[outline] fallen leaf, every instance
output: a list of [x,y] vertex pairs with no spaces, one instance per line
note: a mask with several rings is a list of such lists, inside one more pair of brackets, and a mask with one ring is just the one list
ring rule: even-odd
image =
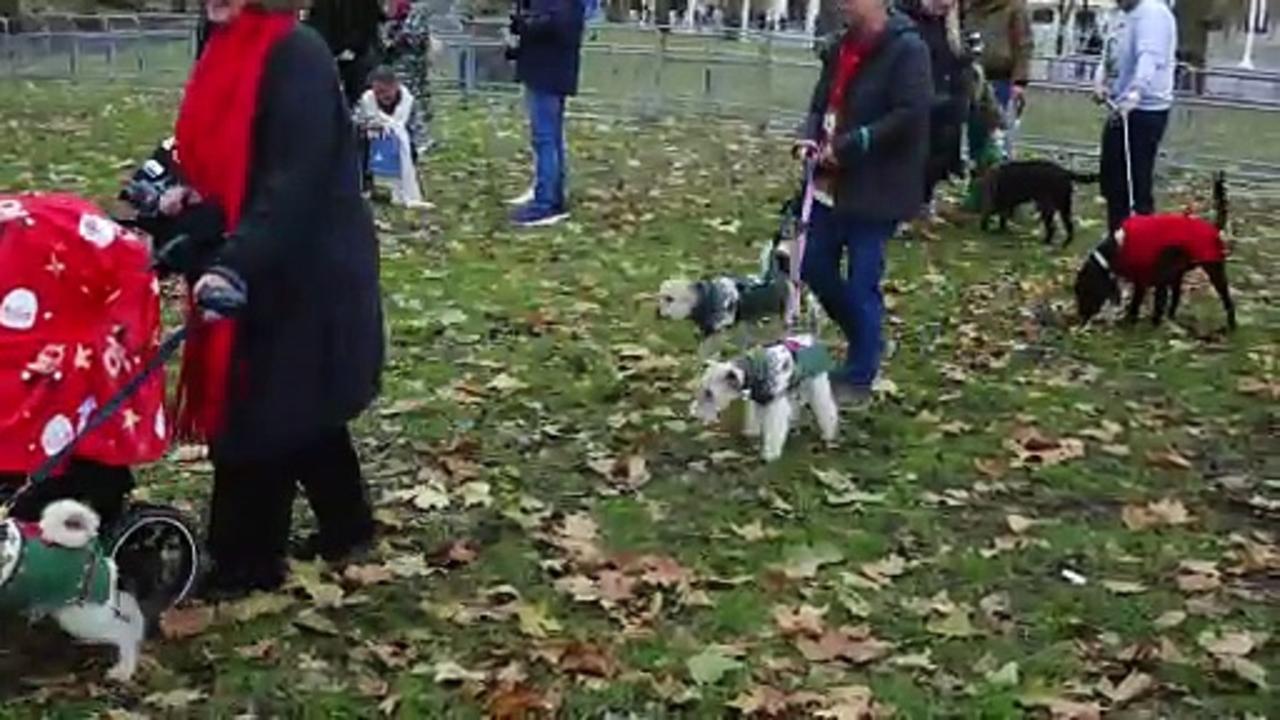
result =
[[773,609],[773,616],[775,623],[784,636],[797,635],[804,635],[819,636],[824,632],[824,617],[828,610],[827,605],[820,608],[805,604],[798,606],[778,606]]
[[860,566],[860,572],[869,579],[881,586],[888,585],[893,579],[902,575],[907,569],[906,561],[900,556],[896,554],[892,554],[876,562],[865,563]]
[[411,502],[416,509],[429,512],[448,509],[451,505],[452,501],[448,493],[442,486],[435,484],[418,487],[411,497]]
[[343,572],[343,578],[349,582],[364,587],[389,583],[393,581],[396,575],[383,565],[370,564],[368,565],[348,565]]
[[207,606],[192,606],[181,608],[171,608],[162,613],[159,620],[159,625],[164,638],[171,640],[185,639],[200,635],[209,627],[214,618],[214,608]]
[[1197,644],[1211,654],[1217,656],[1232,656],[1243,657],[1249,655],[1256,647],[1256,640],[1250,633],[1235,631],[1230,631],[1219,633],[1211,629],[1206,629],[1197,636]]
[[275,653],[276,647],[276,641],[272,638],[266,638],[255,643],[236,648],[236,652],[239,657],[248,660],[258,660],[265,659]]
[[699,685],[705,686],[718,684],[728,673],[743,667],[743,663],[739,660],[724,653],[723,649],[717,646],[710,646],[698,654],[689,658],[686,662],[686,666],[693,681]]
[[1102,689],[1103,694],[1111,700],[1114,708],[1126,704],[1150,691],[1156,685],[1153,677],[1145,673],[1134,670],[1128,675],[1116,686],[1110,687],[1108,682]]
[[1103,579],[1100,583],[1105,589],[1116,595],[1129,595],[1142,593],[1147,590],[1147,586],[1139,582]]
[[820,543],[816,545],[795,545],[788,547],[784,553],[784,564],[781,569],[786,577],[793,580],[813,578],[822,566],[841,562],[844,558],[843,554],[833,545],[829,543]]
[[763,685],[756,685],[739,695],[726,705],[747,716],[779,717],[785,713],[791,704],[790,695],[774,687]]
[[802,655],[811,662],[825,662],[837,659],[842,659],[856,665],[866,664],[887,656],[895,648],[893,644],[873,637],[865,627],[844,627],[827,631],[815,639],[803,637],[796,640],[795,645]]
[[1235,656],[1229,656],[1220,659],[1220,667],[1246,680],[1262,691],[1267,691],[1268,685],[1267,670],[1261,665],[1243,657]]
[[921,652],[894,656],[889,662],[895,667],[905,669],[913,669],[931,672],[937,669],[936,665],[932,660],[930,650],[927,649]]
[[1138,531],[1160,526],[1179,526],[1187,524],[1192,521],[1193,517],[1181,502],[1175,499],[1166,498],[1143,505],[1126,505],[1122,510],[1122,520],[1128,529]]
[[1035,525],[1037,521],[1017,514],[1010,514],[1006,516],[1006,522],[1011,532],[1018,535],[1024,534]]
[[257,593],[229,605],[219,606],[218,610],[220,614],[225,614],[238,622],[244,623],[263,616],[277,614],[288,608],[294,604],[294,600],[288,595],[264,593]]
[[971,622],[968,610],[958,609],[947,615],[933,618],[927,623],[926,628],[929,632],[945,637],[956,638],[970,637],[979,633]]
[[825,720],[869,720],[887,716],[883,708],[874,702],[872,690],[865,686],[846,686],[833,688],[828,691],[829,704],[826,708],[816,711],[813,716]]
[[468,670],[456,662],[452,661],[439,661],[432,668],[434,680],[437,684],[446,685],[474,682],[483,682],[487,677],[485,673]]
[[999,687],[1014,687],[1020,684],[1020,669],[1019,664],[1015,661],[1009,661],[996,670],[990,672],[985,675],[986,681],[992,685]]
[[1102,715],[1101,708],[1096,702],[1082,702],[1051,696],[1024,696],[1020,700],[1023,705],[1034,708],[1042,708],[1048,711],[1052,720],[1101,720]]
[[542,603],[537,604],[521,603],[517,610],[517,616],[521,632],[530,637],[544,639],[553,634],[559,633],[562,629],[561,624],[552,617],[546,605]]
[[1179,610],[1171,610],[1160,615],[1153,623],[1155,627],[1162,630],[1166,629],[1170,629],[1179,625],[1187,619],[1187,613]]
[[1014,466],[1032,466],[1047,467],[1085,456],[1084,442],[1076,438],[1066,438],[1056,439],[1045,436],[1039,430],[1029,427],[1019,427],[1014,429],[1005,445],[1015,455]]
[[199,701],[204,699],[208,696],[204,691],[191,689],[176,689],[174,690],[150,694],[143,699],[145,704],[164,710],[182,710]]
[[770,539],[778,536],[778,532],[764,527],[761,521],[758,520],[744,526],[734,525],[730,526],[733,532],[743,539],[749,542],[755,542]]
[[460,488],[458,493],[463,503],[464,507],[471,508],[477,507],[486,508],[492,505],[491,487],[488,482],[475,481],[464,483]]
[[1146,458],[1149,464],[1166,469],[1184,470],[1193,468],[1192,462],[1173,449],[1168,449],[1161,451],[1150,451],[1146,454]]
[[645,457],[637,455],[633,455],[626,458],[599,458],[588,462],[589,467],[598,473],[611,485],[622,490],[633,491],[647,484],[651,478]]
[[1185,560],[1179,563],[1179,573],[1175,579],[1175,583],[1182,592],[1189,593],[1207,592],[1219,588],[1222,584],[1220,572],[1216,569],[1216,563],[1205,561]]
[[306,609],[293,619],[293,624],[299,627],[319,634],[335,636],[340,635],[340,630],[332,620],[314,609]]
[[563,671],[601,678],[609,678],[616,674],[618,669],[617,662],[607,648],[580,642],[573,642],[565,647],[558,664]]
[[468,565],[477,559],[478,552],[469,540],[459,539],[446,542],[432,551],[427,559],[430,565],[448,568],[455,568]]
[[487,384],[487,388],[504,394],[508,394],[520,391],[529,388],[528,384],[513,376],[504,372],[497,376]]
[[487,705],[488,717],[492,720],[524,720],[538,712],[546,712],[550,710],[547,698],[540,692],[524,685],[515,685],[499,689],[489,696]]

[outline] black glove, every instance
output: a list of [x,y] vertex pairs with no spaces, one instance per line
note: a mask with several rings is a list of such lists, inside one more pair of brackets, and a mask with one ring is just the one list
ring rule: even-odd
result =
[[171,234],[165,238],[156,238],[156,245],[153,251],[153,267],[161,275],[180,273],[192,281],[212,265],[225,239],[225,216],[220,206],[212,202],[204,202],[187,208],[180,214],[171,220]]

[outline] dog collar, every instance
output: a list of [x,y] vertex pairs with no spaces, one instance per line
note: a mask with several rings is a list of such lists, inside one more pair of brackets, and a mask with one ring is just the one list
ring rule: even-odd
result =
[[1091,258],[1102,268],[1109,273],[1111,272],[1111,268],[1110,264],[1102,254],[1097,249],[1091,252]]

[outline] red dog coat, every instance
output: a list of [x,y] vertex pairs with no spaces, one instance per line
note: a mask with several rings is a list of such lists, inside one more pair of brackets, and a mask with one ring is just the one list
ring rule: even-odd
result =
[[1117,273],[1136,284],[1148,286],[1154,284],[1157,261],[1161,254],[1171,248],[1181,249],[1193,265],[1221,262],[1226,258],[1226,250],[1219,230],[1214,224],[1193,215],[1166,213],[1154,215],[1135,215],[1125,220],[1120,229],[1123,234],[1115,264]]

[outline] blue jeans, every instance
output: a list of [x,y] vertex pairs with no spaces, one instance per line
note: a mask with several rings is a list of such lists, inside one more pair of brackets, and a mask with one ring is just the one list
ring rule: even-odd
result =
[[531,144],[535,162],[535,182],[534,205],[540,209],[551,210],[561,210],[565,208],[566,177],[566,158],[564,132],[565,97],[525,87],[526,108],[529,116]]
[[[838,214],[820,203],[814,203],[802,268],[802,277],[817,297],[828,315],[837,323],[846,337],[849,347],[845,367],[833,374],[834,380],[869,389],[878,374],[882,349],[882,332],[884,305],[880,284],[885,270],[885,248],[898,223],[890,221],[869,221]],[[847,253],[845,277],[841,279],[840,268],[842,256]]]

